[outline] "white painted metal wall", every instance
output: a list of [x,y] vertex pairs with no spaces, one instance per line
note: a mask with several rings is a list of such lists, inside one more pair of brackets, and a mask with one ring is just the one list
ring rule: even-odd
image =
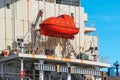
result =
[[[75,39],[70,41],[73,43],[72,44],[77,52],[79,52],[79,47],[85,47],[84,44],[85,39],[84,32],[85,27],[84,22],[87,21],[87,15],[88,14],[84,13],[84,9],[83,7],[79,7],[73,6],[63,5],[46,2],[42,2],[38,0],[0,0],[0,32],[0,50],[6,49],[9,44],[12,48],[12,43],[17,40],[15,39],[20,36],[24,36],[31,27],[31,24],[34,23],[38,13],[38,11],[42,9],[43,11],[43,20],[49,17],[53,16],[57,16],[63,14],[69,14],[74,13],[74,17],[77,27],[81,28],[79,34],[75,35]],[[31,40],[31,35],[30,35],[26,38],[25,42],[30,42]],[[6,4],[10,4],[10,8],[8,9],[6,5]],[[37,25],[37,28],[39,28],[39,27],[40,19]]]

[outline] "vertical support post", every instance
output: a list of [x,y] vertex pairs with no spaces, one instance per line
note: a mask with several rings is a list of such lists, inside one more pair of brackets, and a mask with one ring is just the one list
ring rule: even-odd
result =
[[101,80],[98,76],[94,76],[94,80]]
[[62,72],[59,73],[60,77],[60,80],[62,80]]
[[31,39],[33,48],[35,47],[35,35],[36,31],[35,30],[35,26],[32,26],[32,35],[31,33],[32,39],[31,37],[32,41]]
[[96,80],[96,76],[94,76],[94,80]]
[[102,75],[102,79],[100,80],[104,80],[104,73],[102,72],[101,71]]
[[116,77],[119,77],[119,72],[118,69],[119,71],[119,66],[116,66]]
[[[25,60],[21,59],[20,63],[21,65],[21,69],[20,67],[21,71],[20,69],[21,72],[24,71],[24,61]],[[20,80],[23,80],[24,78],[22,76]]]
[[[71,75],[70,70],[67,75],[67,80],[71,80]],[[67,63],[68,68],[70,68],[70,63]]]
[[[44,71],[43,70],[39,70],[39,80],[44,80]],[[41,64],[44,64],[44,60],[39,60],[39,68]]]
[[21,52],[23,55],[24,51],[24,43],[22,41],[21,45],[22,49],[21,47]]
[[0,73],[2,78],[3,78],[4,70],[4,64],[2,63],[0,64],[1,68],[1,73]]
[[[99,67],[95,67],[95,70],[99,71],[101,69]],[[98,76],[94,76],[94,80],[98,80],[99,77]]]
[[35,80],[35,69],[33,72],[34,76],[33,75],[33,80]]
[[51,73],[49,73],[49,80],[51,80]]

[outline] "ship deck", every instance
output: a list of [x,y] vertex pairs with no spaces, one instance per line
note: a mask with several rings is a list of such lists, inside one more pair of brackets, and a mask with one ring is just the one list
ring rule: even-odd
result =
[[18,54],[11,55],[8,57],[4,57],[0,59],[0,62],[2,62],[14,60],[18,59],[23,58],[26,60],[43,60],[51,62],[62,63],[69,63],[79,65],[92,66],[90,67],[94,66],[102,68],[104,68],[108,67],[109,69],[110,65],[109,63],[105,63],[98,61],[83,60],[78,59],[66,58],[61,58],[53,56],[42,55],[32,54],[24,54],[20,53]]

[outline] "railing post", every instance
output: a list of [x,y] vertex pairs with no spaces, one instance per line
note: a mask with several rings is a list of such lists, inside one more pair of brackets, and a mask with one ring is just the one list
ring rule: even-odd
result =
[[96,80],[97,79],[95,75],[94,78],[94,80]]
[[[20,62],[21,66],[20,70],[21,68],[20,72],[25,72],[24,71],[24,59],[21,59]],[[24,78],[22,76],[20,80],[23,80]],[[21,74],[22,73],[20,73],[20,74]]]
[[[39,70],[39,80],[44,80],[44,71],[43,70]],[[44,60],[39,60],[39,65],[38,65],[40,68],[40,64],[44,64]]]
[[[71,80],[71,74],[68,70],[67,79],[67,80]],[[70,68],[71,64],[70,66],[70,63],[67,63],[68,68]]]
[[51,80],[51,72],[49,72],[49,80]]
[[4,63],[0,63],[1,69],[1,73],[0,73],[2,78],[3,78],[4,70]]

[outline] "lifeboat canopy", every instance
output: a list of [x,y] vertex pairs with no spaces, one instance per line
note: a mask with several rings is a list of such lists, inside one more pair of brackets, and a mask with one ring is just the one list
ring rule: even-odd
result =
[[74,34],[75,35],[79,32],[79,28],[76,28],[76,27],[73,17],[69,16],[71,15],[66,15],[65,14],[61,15],[57,17],[51,17],[43,21],[40,25],[40,32],[42,35],[56,37],[62,38],[73,39],[74,38]]

